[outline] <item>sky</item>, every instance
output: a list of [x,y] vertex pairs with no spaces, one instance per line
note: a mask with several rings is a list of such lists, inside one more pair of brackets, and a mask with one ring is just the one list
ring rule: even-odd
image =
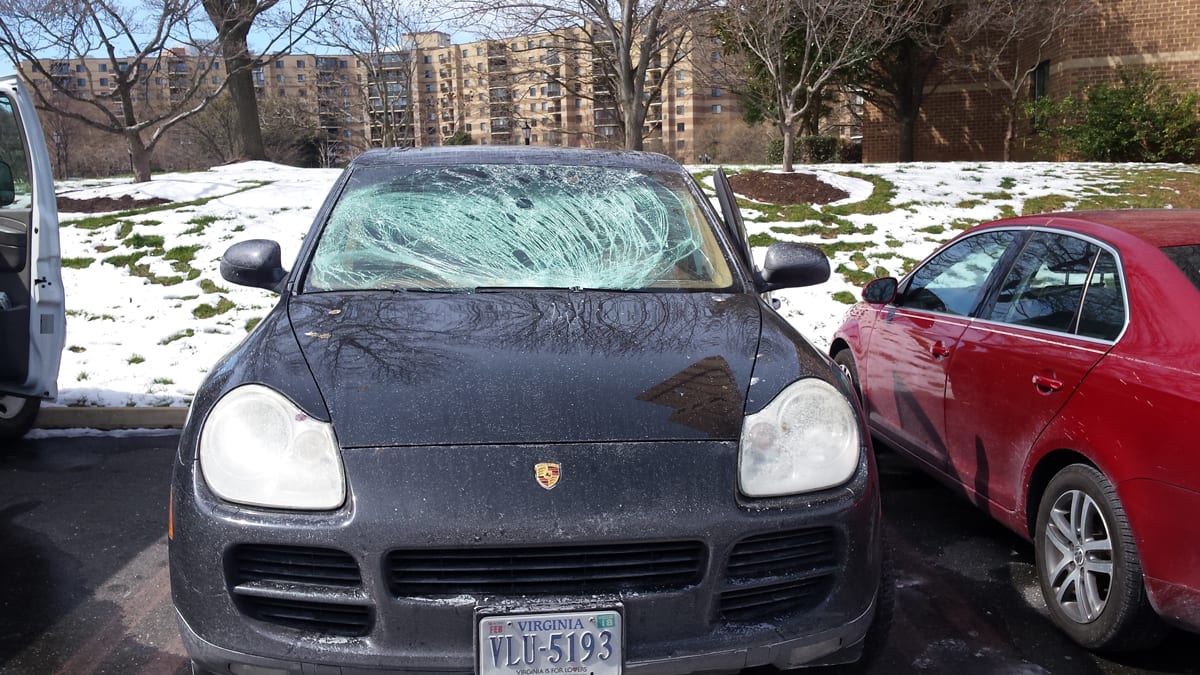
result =
[[[186,406],[209,368],[247,334],[249,323],[271,309],[279,297],[265,290],[235,286],[219,277],[219,257],[232,242],[254,238],[274,239],[281,244],[285,266],[289,269],[315,214],[340,172],[335,169],[300,169],[263,162],[247,162],[194,173],[156,174],[149,183],[131,183],[127,179],[56,182],[60,196],[82,199],[104,196],[160,197],[176,202],[175,206],[91,228],[72,223],[90,215],[60,211],[60,236],[67,309],[67,338],[60,371],[58,401],[44,405]],[[890,211],[878,215],[847,215],[862,231],[838,239],[861,242],[869,264],[899,275],[903,259],[920,260],[957,232],[949,225],[964,218],[976,222],[998,218],[1002,207],[1019,210],[1025,199],[1048,194],[1075,194],[1089,186],[1104,185],[1113,167],[1081,164],[919,163],[899,165],[827,165],[803,168],[851,194],[843,203],[854,204],[870,197],[873,186],[861,176],[882,176],[897,186]],[[817,286],[780,292],[782,314],[815,344],[824,350],[849,306],[833,298],[838,291],[860,292],[836,272],[830,281]],[[158,236],[163,249],[194,247],[194,259],[185,265],[150,253],[138,261],[148,273],[162,278],[185,275],[187,266],[199,271],[198,278],[167,286],[130,273],[128,266],[112,264],[111,257],[152,250]],[[748,232],[769,232],[779,240],[822,241],[813,235],[797,236],[777,231],[803,223],[754,222],[762,214],[746,208]],[[849,251],[836,253],[830,267],[856,266]],[[204,307],[228,310],[207,317]],[[760,260],[766,249],[755,249]]]

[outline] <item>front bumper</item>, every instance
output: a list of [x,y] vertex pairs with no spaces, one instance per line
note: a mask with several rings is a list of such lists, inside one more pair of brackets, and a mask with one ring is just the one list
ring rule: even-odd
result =
[[[177,465],[174,483],[174,536],[170,546],[172,591],[189,657],[211,671],[223,673],[473,672],[476,608],[621,605],[625,619],[625,671],[641,673],[726,672],[768,663],[785,668],[811,663],[853,660],[873,617],[880,572],[879,497],[869,450],[849,484],[793,498],[749,501],[737,498],[735,442],[390,448],[343,451],[350,498],[337,512],[304,514],[231,506],[211,496],[193,462]],[[545,551],[563,552],[568,562],[553,578],[514,581],[512,572]],[[534,481],[534,463],[560,461],[563,475],[554,490],[545,490]],[[475,555],[506,563],[490,564],[473,576],[462,572]],[[429,562],[434,573],[414,580],[410,555]],[[613,577],[593,572],[611,561],[629,574]],[[662,558],[685,561],[664,572]]]

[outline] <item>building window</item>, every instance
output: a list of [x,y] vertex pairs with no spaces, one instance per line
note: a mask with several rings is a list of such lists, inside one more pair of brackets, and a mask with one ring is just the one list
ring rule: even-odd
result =
[[302,88],[298,90],[297,94],[299,98],[305,98],[307,94],[306,89]]
[[119,72],[127,72],[128,70],[128,63],[119,63],[117,67]]
[[679,132],[684,132],[685,130],[685,123],[677,123],[676,126],[676,131]]
[[1047,60],[1038,64],[1035,69],[1033,74],[1032,89],[1033,100],[1036,101],[1046,97],[1049,83],[1050,69],[1050,62]]
[[719,61],[721,57],[721,52],[716,50],[711,52],[710,57],[712,61]]
[[582,108],[582,99],[578,98],[577,97],[574,101],[574,106],[577,108]]
[[464,48],[461,53],[463,59],[470,57],[469,56],[469,50]]
[[685,114],[685,106],[683,105],[677,105],[675,109],[675,113],[678,115],[682,115]]
[[718,104],[714,104],[716,105],[712,105],[711,112],[714,114],[721,114],[722,112],[722,105]]
[[469,133],[472,131],[472,123],[466,123],[465,126],[465,131]]
[[536,111],[537,109],[537,104],[535,103],[530,103],[530,111]]
[[682,149],[686,147],[686,141],[682,139],[676,141],[676,145],[677,149]]
[[301,69],[305,68],[305,62],[302,60],[297,59],[296,64],[296,68]]
[[99,72],[107,72],[107,64],[103,63],[99,63],[98,68]]
[[220,83],[220,77],[218,76],[213,76],[211,79],[212,84],[215,85],[219,85]]
[[425,55],[423,59],[423,63],[426,64],[430,64],[432,63],[432,59],[431,55]]
[[426,69],[423,74],[424,78],[429,79],[433,78],[433,70],[431,69]]
[[281,59],[275,61],[275,67],[281,69],[285,68],[285,62]]
[[303,82],[306,80],[306,76],[303,74],[298,74],[296,77],[297,82]]
[[[81,88],[86,87],[87,83],[86,79],[82,78],[78,78],[76,81],[76,86]],[[161,78],[159,78],[157,84],[161,85],[162,83]]]
[[275,77],[275,81],[278,83],[283,83],[285,80],[285,76],[282,74],[276,74]]
[[434,90],[434,85],[430,83],[425,85],[425,89],[426,93],[432,93]]
[[285,97],[286,95],[286,89],[282,88],[278,88],[278,96],[281,97]]
[[688,72],[685,70],[676,70],[676,80],[685,80],[688,76]]
[[108,85],[108,78],[100,78],[99,81],[99,85],[102,87],[107,87]]
[[677,88],[675,93],[677,97],[682,97],[686,96],[686,89],[684,88]]
[[475,55],[478,56],[482,56],[482,47],[478,45],[475,49]]
[[76,64],[75,68],[75,72],[80,73],[85,72],[85,67],[81,64]]
[[722,90],[719,88],[713,88],[711,94],[712,97],[721,97],[723,94]]
[[348,62],[348,60],[339,60],[338,63],[338,68],[341,69],[346,69],[349,67]]

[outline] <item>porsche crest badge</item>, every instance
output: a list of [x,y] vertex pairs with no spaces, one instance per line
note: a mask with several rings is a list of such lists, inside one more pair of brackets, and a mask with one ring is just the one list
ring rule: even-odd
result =
[[543,462],[535,465],[534,469],[536,480],[540,486],[547,490],[553,489],[557,484],[561,475],[561,465],[556,462]]

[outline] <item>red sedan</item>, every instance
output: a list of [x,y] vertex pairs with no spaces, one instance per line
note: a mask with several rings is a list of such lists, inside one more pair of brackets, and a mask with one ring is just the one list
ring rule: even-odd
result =
[[1115,651],[1150,647],[1167,632],[1163,621],[1200,633],[1200,451],[1195,423],[1200,412],[1200,211],[1145,210],[1048,214],[1002,220],[973,228],[946,244],[902,279],[882,278],[869,283],[832,342],[831,355],[858,388],[874,434],[956,488],[999,521],[1034,542],[1039,580],[1053,620],[1076,641],[1092,649]]

